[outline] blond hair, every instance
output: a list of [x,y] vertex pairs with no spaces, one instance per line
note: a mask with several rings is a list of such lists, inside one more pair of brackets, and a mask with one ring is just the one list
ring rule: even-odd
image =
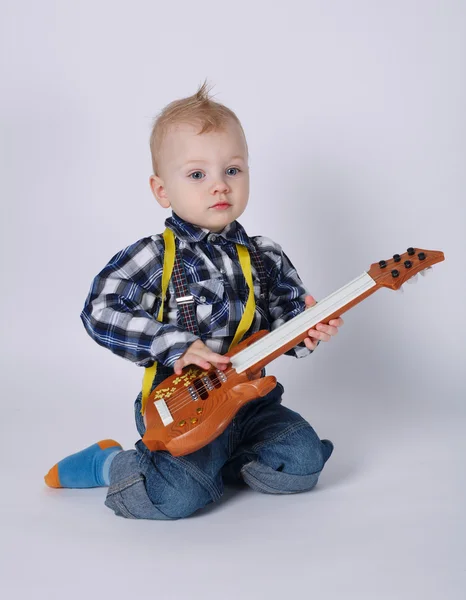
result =
[[247,149],[246,135],[238,118],[232,110],[220,103],[212,100],[209,96],[210,90],[207,86],[207,80],[205,80],[196,93],[189,97],[173,101],[164,108],[155,118],[150,137],[150,148],[154,175],[159,175],[159,171],[162,141],[170,127],[177,124],[185,123],[200,127],[199,135],[212,131],[222,131],[231,119],[239,125],[244,136]]

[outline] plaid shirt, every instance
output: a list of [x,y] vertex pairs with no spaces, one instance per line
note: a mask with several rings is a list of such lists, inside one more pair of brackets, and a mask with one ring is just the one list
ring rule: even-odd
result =
[[[164,306],[163,324],[156,320],[161,302],[161,283],[163,266],[164,246],[162,234],[143,238],[117,253],[94,279],[80,316],[89,335],[99,344],[139,366],[149,367],[155,360],[171,368],[175,362],[198,337],[180,327],[176,299],[171,281]],[[235,220],[217,234],[188,223],[174,213],[165,222],[178,239],[190,292],[194,297],[201,340],[216,353],[226,354],[242,315],[249,291],[237,256],[236,242],[250,248],[251,242],[242,226]],[[279,245],[266,237],[254,236],[254,240],[260,251],[268,281],[268,300],[261,297],[260,283],[255,266],[251,263],[256,305],[254,319],[246,337],[262,329],[273,330],[303,311],[305,307],[304,298],[307,293],[294,267]],[[300,358],[311,353],[302,343],[286,353]]]

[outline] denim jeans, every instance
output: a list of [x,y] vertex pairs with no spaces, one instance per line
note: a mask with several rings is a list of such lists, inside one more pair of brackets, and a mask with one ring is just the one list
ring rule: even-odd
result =
[[[333,444],[328,440],[321,440],[308,422],[296,412],[280,404],[284,387],[278,382],[276,387],[266,396],[251,401],[241,408],[224,432],[209,444],[186,456],[175,457],[165,451],[151,452],[140,440],[135,443],[135,450],[123,451],[116,455],[110,467],[110,483],[105,504],[121,517],[141,519],[177,519],[186,517],[210,503],[217,501],[221,498],[224,484],[242,481],[258,492],[274,494],[289,494],[310,490],[315,486],[325,463],[333,452]],[[145,429],[140,412],[141,392],[135,402],[135,416],[139,435],[144,435]],[[152,389],[168,374],[161,371],[154,382]]]

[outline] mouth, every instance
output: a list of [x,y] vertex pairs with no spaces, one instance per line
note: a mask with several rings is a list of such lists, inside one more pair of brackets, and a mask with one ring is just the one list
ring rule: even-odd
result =
[[216,204],[210,207],[210,208],[218,210],[223,210],[227,209],[232,205],[226,202],[220,202]]

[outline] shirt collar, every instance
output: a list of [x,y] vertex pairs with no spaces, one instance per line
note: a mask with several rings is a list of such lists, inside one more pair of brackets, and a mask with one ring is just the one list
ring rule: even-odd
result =
[[189,242],[210,241],[205,239],[210,235],[215,235],[220,243],[232,242],[233,243],[238,243],[250,248],[250,240],[241,224],[236,220],[227,225],[221,232],[212,232],[206,228],[203,228],[188,222],[181,218],[176,213],[172,211],[172,216],[166,219],[165,226],[171,229],[179,239]]

